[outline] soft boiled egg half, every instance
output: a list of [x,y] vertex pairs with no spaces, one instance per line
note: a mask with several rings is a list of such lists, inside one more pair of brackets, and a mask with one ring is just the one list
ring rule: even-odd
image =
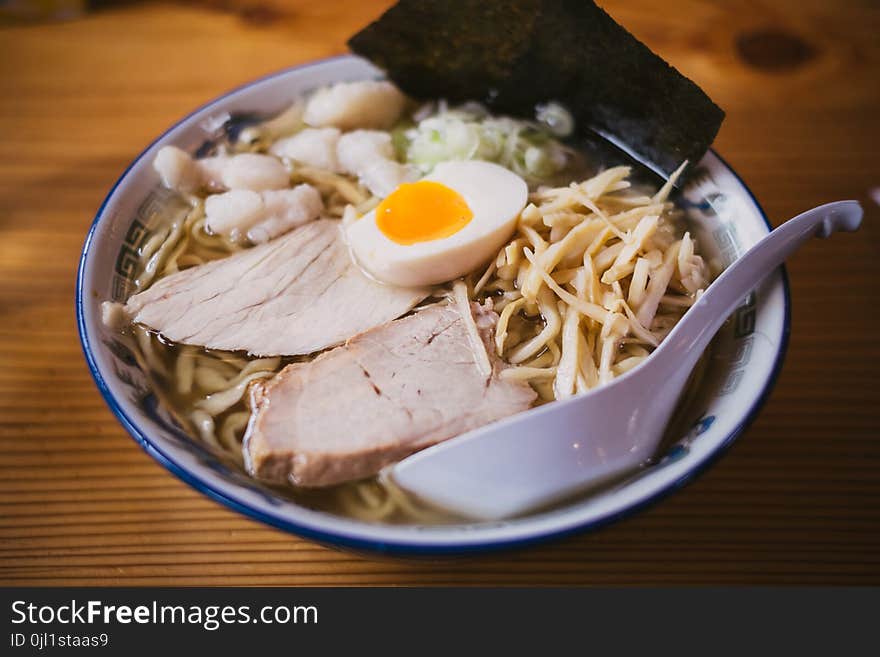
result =
[[358,263],[365,271],[379,281],[398,286],[421,286],[446,282],[469,273],[493,257],[514,232],[518,216],[527,203],[528,189],[524,180],[504,167],[483,161],[451,161],[438,164],[430,175],[416,182],[400,184],[377,208],[348,226],[347,237],[350,248]]

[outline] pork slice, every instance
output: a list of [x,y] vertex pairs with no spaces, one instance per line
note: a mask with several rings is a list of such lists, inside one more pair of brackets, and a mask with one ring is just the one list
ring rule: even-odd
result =
[[337,220],[321,219],[305,225],[279,238],[222,259],[184,270],[161,279],[148,289],[129,298],[125,310],[132,320],[155,330],[172,341],[222,350],[241,350],[260,356],[308,354],[339,344],[353,336],[401,316],[430,293],[426,288],[403,288],[381,284],[366,277],[351,260]]
[[[381,468],[429,446],[530,407],[536,396],[528,384],[498,377],[505,365],[490,347],[497,315],[474,305],[475,316],[465,316],[453,305],[426,309],[360,335],[310,362],[289,365],[271,380],[252,384],[250,401],[252,413],[244,441],[245,460],[250,474],[265,480],[318,488],[377,474]],[[480,369],[488,354],[491,372]],[[475,326],[483,343],[476,343]]]

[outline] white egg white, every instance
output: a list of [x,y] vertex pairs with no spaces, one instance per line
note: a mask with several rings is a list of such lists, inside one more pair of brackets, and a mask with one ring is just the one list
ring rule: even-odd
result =
[[471,272],[494,256],[514,232],[518,216],[527,203],[528,189],[524,180],[504,167],[484,161],[451,161],[438,164],[432,173],[422,179],[441,183],[459,193],[472,211],[473,219],[460,230],[448,237],[406,245],[395,242],[383,234],[377,226],[375,210],[353,222],[347,229],[347,240],[357,262],[367,273],[379,281],[398,286],[422,286],[450,281]]

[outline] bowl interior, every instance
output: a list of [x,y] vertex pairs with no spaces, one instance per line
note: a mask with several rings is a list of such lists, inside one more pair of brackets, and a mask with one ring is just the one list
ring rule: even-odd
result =
[[[381,73],[361,58],[345,56],[290,69],[246,85],[198,109],[161,136],[137,158],[114,186],[98,213],[85,243],[77,284],[77,317],[84,350],[95,381],[110,407],[133,437],[160,463],[199,490],[233,508],[268,523],[323,542],[374,550],[425,553],[469,551],[526,543],[598,525],[641,506],[685,482],[733,440],[750,421],[769,392],[784,355],[788,328],[788,294],[783,272],[775,273],[762,287],[748,295],[715,340],[707,358],[703,380],[687,402],[676,424],[677,429],[659,461],[620,483],[545,512],[504,522],[430,526],[370,524],[304,508],[231,467],[179,428],[153,392],[148,379],[126,347],[101,322],[100,303],[106,299],[123,301],[129,296],[138,264],[137,250],[167,218],[164,210],[168,196],[151,166],[156,150],[169,143],[190,151],[216,137],[230,114],[248,112],[272,114],[312,88],[332,82],[378,77]],[[724,267],[769,231],[769,224],[748,189],[718,156],[710,151],[690,179],[682,197],[689,225],[709,259]]]

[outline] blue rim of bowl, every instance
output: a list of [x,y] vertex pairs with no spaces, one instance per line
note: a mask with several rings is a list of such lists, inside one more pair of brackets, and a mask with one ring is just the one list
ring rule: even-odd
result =
[[[268,514],[230,497],[221,490],[189,471],[163,452],[125,412],[110,391],[94,359],[86,329],[83,302],[85,265],[90,246],[105,208],[119,186],[133,168],[155,144],[194,115],[222,101],[231,95],[261,83],[292,72],[346,58],[351,55],[342,55],[313,61],[274,72],[232,89],[197,108],[179,120],[150,143],[127,167],[111,188],[98,210],[85,239],[77,272],[75,299],[76,320],[82,349],[93,380],[112,413],[145,452],[175,476],[204,495],[246,516],[290,533],[325,544],[376,553],[401,556],[445,556],[491,552],[540,544],[600,528],[634,514],[658,502],[695,479],[710,468],[753,422],[767,401],[779,377],[789,344],[791,321],[791,297],[788,275],[784,266],[780,268],[784,298],[784,316],[781,340],[774,364],[763,389],[742,421],[720,442],[716,448],[691,470],[646,498],[616,512],[575,526],[532,536],[458,545],[409,543],[402,541],[380,541],[354,537],[306,526]],[[769,230],[773,228],[766,214],[754,195],[739,175],[713,148],[709,150],[734,177],[749,197]]]

